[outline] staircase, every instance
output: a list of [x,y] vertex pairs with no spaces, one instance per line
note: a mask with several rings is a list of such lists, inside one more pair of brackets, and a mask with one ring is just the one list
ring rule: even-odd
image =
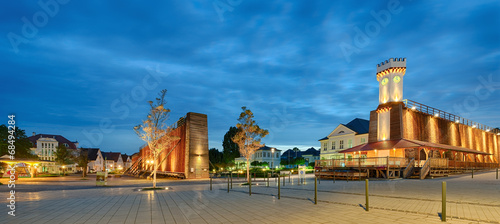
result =
[[142,157],[140,157],[137,161],[132,164],[124,173],[124,174],[128,174],[133,176],[137,176],[141,171],[140,169],[140,165],[142,160]]
[[421,169],[420,174],[420,179],[425,179],[425,177],[429,174],[430,170],[430,166],[431,162],[430,162],[432,158],[428,158]]
[[403,178],[406,179],[413,174],[413,173],[415,166],[415,158],[412,158],[403,172]]

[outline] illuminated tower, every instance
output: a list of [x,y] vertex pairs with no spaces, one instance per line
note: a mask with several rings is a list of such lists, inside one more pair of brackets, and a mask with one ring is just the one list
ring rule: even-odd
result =
[[406,69],[406,58],[391,58],[377,65],[377,71],[376,76],[379,83],[379,105],[377,109],[370,114],[370,123],[369,142],[381,141],[398,139],[402,138],[402,109],[403,105],[402,101],[403,97],[403,79]]
[[377,65],[377,80],[379,83],[379,104],[384,104],[388,102],[400,102],[403,98],[403,78],[405,74],[406,68],[406,58],[390,58],[389,60],[381,63]]

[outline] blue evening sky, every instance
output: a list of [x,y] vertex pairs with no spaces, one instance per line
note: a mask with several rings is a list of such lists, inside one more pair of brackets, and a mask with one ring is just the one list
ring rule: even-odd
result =
[[7,1],[0,8],[1,77],[0,91],[2,123],[6,123],[8,114],[15,113],[18,126],[29,133],[61,134],[70,140],[78,140],[83,147],[99,147],[105,151],[136,152],[143,143],[131,129],[146,117],[148,100],[153,99],[161,89],[168,89],[168,106],[172,111],[169,122],[173,123],[189,111],[208,114],[209,146],[221,149],[223,136],[235,123],[243,105],[252,110],[259,125],[271,132],[262,142],[279,149],[319,147],[318,139],[327,135],[340,123],[346,123],[357,117],[367,119],[378,104],[378,84],[376,80],[376,64],[393,57],[407,57],[407,70],[404,79],[404,97],[494,127],[500,127],[500,1],[486,1],[329,1],[184,0],[166,1],[96,1],[42,0],[40,5],[35,1]]

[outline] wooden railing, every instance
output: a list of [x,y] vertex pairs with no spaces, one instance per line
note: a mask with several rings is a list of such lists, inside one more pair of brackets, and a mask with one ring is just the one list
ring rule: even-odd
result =
[[437,109],[408,99],[404,99],[403,102],[407,108],[421,112],[433,116],[442,118],[453,122],[462,124],[470,126],[487,132],[491,132],[500,135],[500,129],[495,128],[475,122],[465,118]]
[[426,177],[430,170],[431,158],[429,158],[429,160],[428,158],[421,169],[420,174],[420,179],[424,179]]
[[369,167],[406,167],[407,162],[406,158],[400,157],[373,157],[369,158],[355,158],[337,159],[315,160],[315,167],[326,169],[333,168],[356,167],[360,167],[364,168]]
[[405,169],[403,173],[403,178],[405,178],[405,179],[409,177],[409,175],[411,175],[415,166],[415,158],[412,158]]

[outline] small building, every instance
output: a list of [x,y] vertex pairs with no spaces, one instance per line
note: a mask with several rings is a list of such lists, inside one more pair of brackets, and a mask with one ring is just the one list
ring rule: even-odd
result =
[[123,168],[125,170],[127,169],[131,166],[132,162],[131,157],[126,154],[122,154]]
[[317,150],[313,147],[310,148],[303,152],[301,154],[305,161],[305,165],[307,166],[312,165],[310,166],[314,166],[315,162],[315,161],[320,159],[320,150]]
[[319,140],[321,144],[321,151],[320,155],[321,159],[344,159],[344,154],[338,152],[346,149],[351,148],[355,146],[367,143],[369,130],[369,121],[364,119],[357,118],[346,124],[340,124],[327,136]]
[[[257,161],[257,162],[262,163],[267,163],[270,169],[271,168],[279,168],[279,167],[281,160],[281,150],[272,147],[264,146],[260,148],[255,152],[250,160],[250,163]],[[240,157],[235,159],[235,163],[237,167],[241,167],[245,166],[246,162],[247,161],[245,157]]]
[[104,158],[99,148],[81,148],[82,153],[83,152],[86,151],[87,153],[88,161],[87,172],[90,173],[96,172],[99,171],[104,171]]
[[124,171],[124,165],[121,153],[117,152],[104,152],[103,155],[105,159],[105,163],[106,165],[105,167],[107,171]]

